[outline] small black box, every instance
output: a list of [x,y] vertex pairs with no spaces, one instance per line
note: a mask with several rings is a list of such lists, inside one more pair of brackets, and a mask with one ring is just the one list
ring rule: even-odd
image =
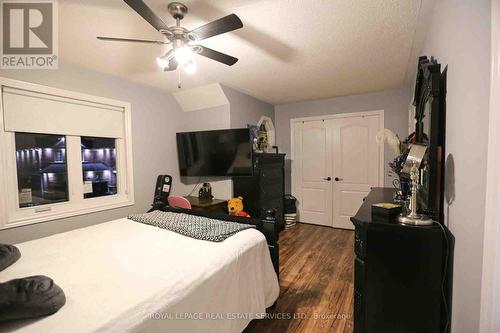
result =
[[391,203],[379,203],[377,204],[373,204],[372,207],[372,217],[374,217],[378,220],[392,220],[396,218],[401,212],[402,210],[402,206],[397,204]]

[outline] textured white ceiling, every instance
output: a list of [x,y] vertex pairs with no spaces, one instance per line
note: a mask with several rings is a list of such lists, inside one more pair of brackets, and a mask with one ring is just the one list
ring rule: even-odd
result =
[[[410,62],[416,64],[412,51],[420,4],[418,0],[222,0],[215,1],[201,0],[185,0],[190,12],[181,24],[190,29],[231,13],[237,14],[245,24],[242,29],[205,40],[201,44],[239,58],[239,62],[231,67],[197,56],[198,71],[193,75],[182,74],[183,88],[191,88],[210,83],[219,82],[274,104],[328,97],[363,93],[405,86],[405,77]],[[177,90],[177,72],[162,72],[156,64],[155,58],[163,53],[162,46],[154,45],[104,42],[97,40],[96,36],[161,39],[162,35],[155,30],[121,0],[61,0],[60,5],[60,62],[77,65],[174,92]],[[168,0],[146,0],[147,4],[170,26],[174,23],[167,11]]]

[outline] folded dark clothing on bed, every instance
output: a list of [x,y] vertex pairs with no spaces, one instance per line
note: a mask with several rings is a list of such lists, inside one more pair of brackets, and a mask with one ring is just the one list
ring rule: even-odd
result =
[[25,278],[11,280],[4,283],[0,283],[0,321],[31,318],[53,314],[59,310],[65,303],[66,299],[63,290],[55,284],[53,280],[45,276],[33,276]]
[[198,239],[216,242],[220,242],[240,231],[251,228],[255,228],[256,225],[218,220],[202,216],[192,215],[183,213],[165,212],[156,210],[152,212],[141,214],[132,214],[128,216],[128,219],[162,228],[190,237]]
[[0,271],[1,271],[8,267],[17,261],[21,256],[21,254],[18,248],[12,245],[2,244],[0,244]]

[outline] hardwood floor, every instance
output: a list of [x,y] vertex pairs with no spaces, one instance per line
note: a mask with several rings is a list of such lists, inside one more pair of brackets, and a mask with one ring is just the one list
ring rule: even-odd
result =
[[280,296],[275,310],[268,314],[268,318],[251,322],[244,332],[248,333],[279,332],[353,332],[353,293],[354,251],[353,247],[354,235],[353,231],[330,228],[305,224],[297,224],[293,229],[283,231],[280,235]]

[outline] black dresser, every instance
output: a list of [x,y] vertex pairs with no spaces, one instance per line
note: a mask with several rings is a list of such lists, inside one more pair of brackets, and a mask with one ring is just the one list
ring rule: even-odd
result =
[[355,242],[354,333],[436,333],[445,331],[451,309],[451,276],[453,257],[453,237],[447,229],[436,224],[429,226],[405,226],[395,222],[372,220],[371,207],[373,203],[392,202],[394,188],[373,188],[355,216],[350,219],[355,226]]
[[261,153],[253,153],[253,177],[233,177],[233,195],[236,197],[241,195],[244,199],[244,208],[252,217],[259,218],[265,218],[267,210],[276,209],[276,219],[279,229],[282,229],[284,225],[284,168],[285,154]]

